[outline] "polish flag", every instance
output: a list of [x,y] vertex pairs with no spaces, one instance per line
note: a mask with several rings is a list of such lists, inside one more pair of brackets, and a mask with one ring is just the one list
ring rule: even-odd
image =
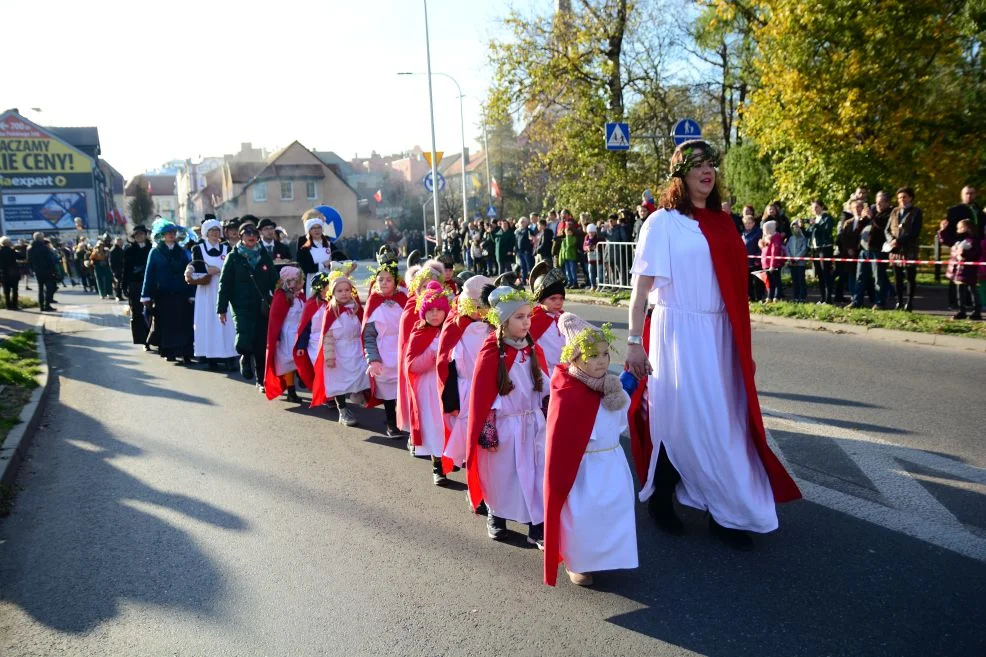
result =
[[495,198],[501,198],[501,191],[497,181],[494,177],[491,181],[491,192]]
[[377,204],[382,202],[382,190],[378,189],[374,195],[373,197]]

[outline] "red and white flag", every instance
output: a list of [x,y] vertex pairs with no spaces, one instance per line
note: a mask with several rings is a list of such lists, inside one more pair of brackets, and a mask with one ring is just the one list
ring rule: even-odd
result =
[[374,195],[373,197],[377,204],[382,202],[382,190],[378,189]]
[[491,191],[492,195],[496,198],[501,198],[501,191],[497,181],[494,177],[491,181]]

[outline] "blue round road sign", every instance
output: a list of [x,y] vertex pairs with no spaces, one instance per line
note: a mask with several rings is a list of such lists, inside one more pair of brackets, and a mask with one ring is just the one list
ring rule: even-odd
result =
[[674,127],[672,135],[676,145],[679,145],[687,141],[697,139],[701,139],[701,128],[697,122],[691,119],[684,119],[677,122]]
[[330,206],[324,205],[314,207],[325,217],[326,225],[323,231],[326,237],[333,243],[340,236],[343,230],[343,219],[341,215],[337,210]]

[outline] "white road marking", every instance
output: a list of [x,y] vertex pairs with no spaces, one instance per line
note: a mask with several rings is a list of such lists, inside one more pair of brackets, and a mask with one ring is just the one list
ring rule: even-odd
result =
[[[780,429],[791,428],[801,433],[832,439],[860,469],[879,492],[886,505],[864,499],[799,478],[798,482],[805,499],[980,561],[986,562],[986,540],[971,531],[920,484],[919,479],[929,480],[927,475],[910,473],[903,469],[898,459],[941,472],[972,485],[986,485],[986,470],[927,452],[897,445],[858,431],[834,426],[792,414],[764,409],[764,420]],[[768,440],[778,456],[791,469],[777,443],[768,429]]]
[[63,318],[77,320],[88,320],[91,316],[87,306],[68,306],[60,309],[60,316]]

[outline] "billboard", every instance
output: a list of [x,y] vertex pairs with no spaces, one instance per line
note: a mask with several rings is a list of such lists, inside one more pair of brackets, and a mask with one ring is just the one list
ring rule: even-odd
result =
[[74,229],[76,217],[81,218],[85,228],[88,224],[86,193],[80,192],[67,192],[63,193],[4,193],[2,199],[4,226],[7,233],[14,233]]
[[91,187],[94,162],[90,157],[68,144],[50,135],[13,112],[8,112],[0,116],[0,187],[7,189],[13,187],[25,189],[45,187]]

